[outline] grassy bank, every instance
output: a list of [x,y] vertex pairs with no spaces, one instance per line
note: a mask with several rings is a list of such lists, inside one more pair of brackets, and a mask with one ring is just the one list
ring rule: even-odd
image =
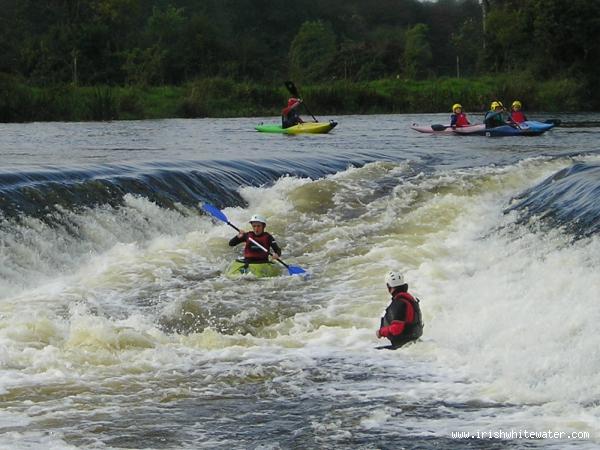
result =
[[[136,86],[116,87],[103,86],[83,87],[69,85],[50,87],[29,86],[16,78],[0,75],[0,122],[117,120],[169,118],[278,116],[289,95],[283,86],[269,86],[251,83],[240,83],[225,79],[202,79],[180,86],[140,87]],[[540,82],[525,76],[502,75],[475,79],[442,79],[418,81],[397,79],[387,79],[362,83],[339,81],[319,85],[299,86],[301,93],[313,112],[322,115],[392,113],[448,112],[453,103],[460,101],[468,112],[485,111],[492,100],[499,99],[507,103],[517,98],[523,102],[527,110],[555,112],[589,110],[589,93],[574,78]]]

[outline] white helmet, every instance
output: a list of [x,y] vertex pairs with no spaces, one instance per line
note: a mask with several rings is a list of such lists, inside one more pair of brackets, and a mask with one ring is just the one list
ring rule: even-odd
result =
[[393,271],[389,271],[385,276],[385,281],[388,286],[393,287],[397,287],[405,284],[404,278],[402,274],[399,272]]
[[255,214],[250,218],[249,223],[255,222],[259,222],[264,224],[265,226],[267,222],[265,218],[261,215]]

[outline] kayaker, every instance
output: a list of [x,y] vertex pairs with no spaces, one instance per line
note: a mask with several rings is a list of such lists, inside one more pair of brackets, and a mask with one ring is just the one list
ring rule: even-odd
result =
[[422,320],[422,316],[419,304],[419,300],[408,293],[408,284],[406,283],[402,274],[395,271],[389,271],[385,277],[385,281],[388,291],[392,296],[392,301],[385,311],[384,315],[381,319],[381,323],[380,327],[376,332],[377,338],[387,337],[391,342],[393,348],[398,348],[411,341],[415,341],[422,335],[424,326]]
[[506,121],[504,118],[504,113],[506,110],[501,102],[495,101],[491,103],[490,110],[486,114],[484,119],[485,127],[488,128],[494,128],[500,126],[507,125]]
[[522,103],[518,100],[514,100],[511,106],[511,112],[510,116],[513,122],[518,123],[522,123],[528,120],[524,113],[522,111]]
[[452,110],[453,114],[450,117],[450,126],[454,129],[458,127],[462,127],[470,125],[470,123],[467,118],[466,114],[463,112],[461,104],[456,103],[452,106]]
[[251,218],[249,222],[254,230],[247,232],[241,229],[238,234],[229,241],[229,246],[233,247],[245,241],[245,245],[243,254],[245,262],[268,262],[270,255],[260,248],[248,238],[251,238],[267,249],[272,249],[272,259],[279,259],[281,252],[280,248],[272,235],[265,231],[266,223],[266,219],[261,215],[255,214]]
[[287,105],[282,111],[282,128],[287,128],[304,122],[299,115],[298,108],[302,102],[300,98],[291,97],[288,101]]

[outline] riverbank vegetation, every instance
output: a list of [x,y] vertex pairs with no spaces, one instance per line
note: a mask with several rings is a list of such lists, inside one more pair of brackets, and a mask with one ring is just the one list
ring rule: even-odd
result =
[[102,120],[178,117],[229,117],[278,115],[287,95],[282,80],[293,78],[313,111],[322,114],[433,112],[447,111],[453,102],[461,102],[468,111],[484,111],[492,99],[521,100],[528,110],[567,111],[600,109],[600,96],[596,88],[600,79],[600,43],[595,36],[600,15],[600,2],[593,0],[440,0],[432,3],[413,0],[331,0],[327,2],[294,1],[290,4],[272,1],[238,0],[234,2],[178,0],[21,0],[17,2],[0,0],[0,109],[0,121],[73,120]]

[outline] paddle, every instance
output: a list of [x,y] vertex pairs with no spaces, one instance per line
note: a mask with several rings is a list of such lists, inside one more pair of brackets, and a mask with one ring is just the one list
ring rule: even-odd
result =
[[[292,81],[285,81],[284,83],[289,92],[295,97],[297,98],[301,98],[299,93],[295,85]],[[308,113],[311,115],[315,122],[319,122],[318,121],[308,108],[306,104],[302,102]]]
[[434,124],[432,125],[431,126],[432,130],[437,131],[443,131],[450,127],[450,126],[443,125],[439,124]]
[[[203,210],[219,220],[225,223],[230,226],[234,229],[239,232],[241,230],[231,223],[223,212],[214,206],[205,202],[201,206]],[[298,266],[289,265],[280,259],[277,259],[277,261],[287,268],[290,275],[301,275],[306,273],[305,270]],[[255,240],[248,236],[248,239],[260,248],[267,253],[272,256],[272,252],[267,249]]]

